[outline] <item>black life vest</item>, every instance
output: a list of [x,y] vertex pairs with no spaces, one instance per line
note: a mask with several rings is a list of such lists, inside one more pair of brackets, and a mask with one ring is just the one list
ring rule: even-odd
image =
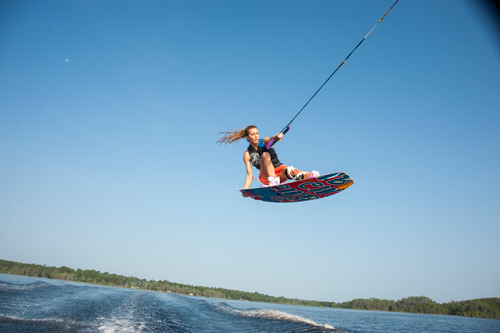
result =
[[260,170],[260,161],[261,157],[264,152],[269,152],[273,166],[275,167],[275,168],[283,164],[279,161],[279,160],[277,155],[275,151],[272,147],[268,150],[263,143],[263,139],[259,139],[258,149],[256,151],[250,144],[247,150],[250,155],[250,161],[253,166]]

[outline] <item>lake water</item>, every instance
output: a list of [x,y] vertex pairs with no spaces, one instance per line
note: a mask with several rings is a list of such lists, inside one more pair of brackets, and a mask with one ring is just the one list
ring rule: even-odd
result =
[[308,307],[214,299],[143,291],[4,274],[0,274],[0,332],[277,332],[335,332],[335,329],[345,333],[392,332],[415,332],[458,333],[463,332],[500,333],[500,320],[495,320],[445,316]]

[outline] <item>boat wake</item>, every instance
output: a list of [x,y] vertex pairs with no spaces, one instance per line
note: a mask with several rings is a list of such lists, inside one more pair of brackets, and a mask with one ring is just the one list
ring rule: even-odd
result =
[[301,333],[328,332],[338,331],[332,326],[318,323],[305,317],[301,313],[289,314],[287,308],[250,308],[254,306],[259,307],[258,303],[241,304],[218,300],[144,291],[136,291],[127,289],[50,280],[42,280],[34,278],[3,276],[4,281],[0,281],[0,332],[34,332],[41,333],[64,332],[101,332],[105,333],[124,332],[162,332],[185,333],[219,333],[223,332],[286,333],[290,332]]
[[[0,323],[3,323],[4,327],[8,328],[12,328],[12,331],[16,331],[17,327],[22,327],[27,333],[33,329],[35,331],[43,331],[47,330],[56,331],[68,331],[66,332],[77,331],[87,328],[87,323],[82,322],[78,322],[70,319],[52,318],[23,318],[15,316],[5,315],[0,315]],[[12,325],[10,326],[4,326],[6,325]]]
[[51,285],[47,283],[43,282],[39,282],[23,284],[13,284],[8,282],[0,281],[0,291],[29,291],[38,289],[43,288],[50,287]]
[[319,324],[313,321],[296,315],[288,314],[288,313],[270,309],[263,309],[259,308],[255,309],[242,310],[234,308],[224,303],[214,304],[221,310],[231,314],[249,318],[254,318],[279,321],[284,321],[294,323],[306,324],[310,326],[326,329],[330,331],[339,331],[332,326],[327,324]]

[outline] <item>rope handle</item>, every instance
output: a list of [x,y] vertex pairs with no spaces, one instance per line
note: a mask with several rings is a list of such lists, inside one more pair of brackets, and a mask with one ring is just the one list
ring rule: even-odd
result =
[[[274,145],[275,141],[275,137],[274,136],[266,146],[267,149],[269,150]],[[285,129],[280,132],[281,133],[285,134],[289,131],[290,127],[290,126],[287,125]]]

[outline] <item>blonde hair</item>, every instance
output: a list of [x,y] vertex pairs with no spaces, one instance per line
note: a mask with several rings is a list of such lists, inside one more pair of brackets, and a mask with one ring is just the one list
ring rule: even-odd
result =
[[254,125],[250,125],[246,127],[244,128],[246,129],[232,129],[226,132],[222,132],[218,134],[224,134],[224,136],[216,142],[217,144],[226,146],[236,141],[238,141],[242,139],[247,136],[248,136],[249,132],[249,130],[253,128],[258,128]]

